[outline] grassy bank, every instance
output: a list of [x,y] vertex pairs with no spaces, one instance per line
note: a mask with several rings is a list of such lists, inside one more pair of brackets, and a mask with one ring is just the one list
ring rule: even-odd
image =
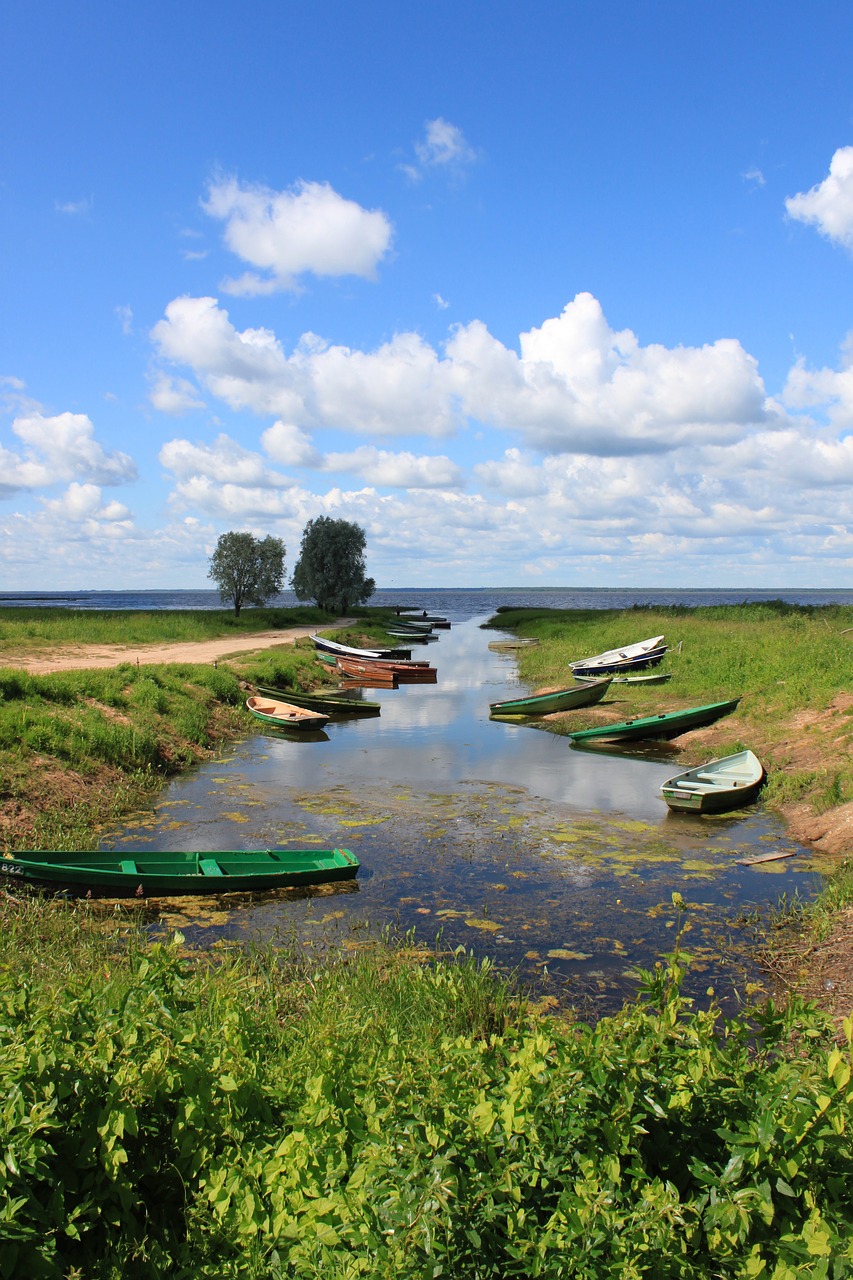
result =
[[183,610],[137,611],[82,610],[51,608],[0,608],[0,657],[5,664],[13,664],[15,653],[29,653],[71,645],[136,645],[166,643],[188,643],[235,635],[251,636],[260,632],[312,625],[320,626],[332,620],[332,615],[312,607],[299,608],[247,608],[236,617],[233,610]]
[[616,720],[742,696],[738,712],[715,725],[714,751],[723,754],[749,746],[761,756],[771,775],[764,800],[779,805],[802,798],[819,811],[853,800],[853,716],[846,705],[831,711],[840,694],[850,694],[853,646],[853,607],[804,607],[774,602],[694,609],[638,609],[612,611],[504,610],[487,625],[542,641],[517,653],[520,676],[534,688],[571,684],[570,661],[662,633],[671,649],[657,670],[673,673],[669,684],[654,686],[612,686],[610,698],[618,695],[618,715],[603,706],[571,714],[574,729],[601,722],[603,715]]
[[188,960],[175,945],[144,947],[136,938],[132,918],[103,917],[93,907],[10,902],[0,899],[0,1141],[6,1158],[0,1170],[0,1275],[32,1277],[217,1277],[352,1277],[555,1278],[838,1277],[849,1274],[853,1249],[850,1110],[851,1044],[838,1049],[821,1015],[796,1008],[784,1016],[770,1007],[727,1021],[715,1007],[695,1013],[678,991],[683,959],[676,954],[639,980],[639,1001],[592,1028],[531,1021],[491,971],[466,957],[414,967],[392,949],[310,969],[279,952]]

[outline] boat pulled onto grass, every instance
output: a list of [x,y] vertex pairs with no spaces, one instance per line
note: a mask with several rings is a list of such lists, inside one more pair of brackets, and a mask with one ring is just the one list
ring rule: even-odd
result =
[[531,696],[501,701],[490,704],[490,716],[500,718],[544,715],[592,705],[600,701],[608,691],[611,683],[611,677],[605,677],[589,683],[579,683],[571,687]]
[[735,711],[741,699],[737,698],[671,712],[635,718],[624,722],[610,724],[573,732],[568,735],[575,744],[598,740],[609,741],[629,741],[646,739],[657,740],[671,740],[690,730],[709,725]]

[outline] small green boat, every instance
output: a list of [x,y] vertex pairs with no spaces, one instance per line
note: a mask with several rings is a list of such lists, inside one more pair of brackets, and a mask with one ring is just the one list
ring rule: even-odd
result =
[[330,850],[257,850],[221,852],[188,852],[136,851],[131,858],[120,852],[33,852],[0,858],[0,878],[30,886],[70,892],[74,896],[145,897],[179,896],[254,891],[312,885],[355,878],[360,862],[350,850],[338,848]]
[[490,715],[498,717],[543,715],[592,705],[602,699],[611,684],[610,676],[590,683],[579,683],[571,687],[543,694],[508,700],[490,704]]
[[765,781],[765,771],[759,760],[750,749],[720,759],[716,759],[676,775],[662,784],[661,795],[670,809],[699,813],[718,814],[745,807],[755,801]]
[[708,725],[736,710],[741,698],[734,699],[667,713],[637,718],[624,722],[576,731],[568,735],[575,742],[584,742],[595,739],[628,741],[641,739],[670,740],[690,730]]
[[283,690],[262,685],[254,686],[259,693],[328,715],[350,715],[363,716],[380,714],[381,704],[375,701],[353,698],[333,690],[321,690],[309,693],[300,693],[290,690]]

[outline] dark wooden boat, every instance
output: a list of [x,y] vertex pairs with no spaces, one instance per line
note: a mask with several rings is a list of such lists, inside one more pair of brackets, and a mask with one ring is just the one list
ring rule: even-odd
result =
[[591,705],[601,700],[606,693],[611,683],[611,679],[607,677],[587,684],[577,684],[572,687],[538,695],[502,701],[490,704],[490,715],[498,717],[521,717],[543,715]]
[[259,850],[220,852],[168,852],[140,850],[129,856],[122,851],[78,853],[35,851],[0,859],[0,875],[12,882],[84,895],[120,897],[177,896],[265,890],[317,884],[355,878],[360,862],[350,850],[349,849]]
[[291,730],[315,730],[323,727],[329,721],[329,715],[301,706],[264,695],[254,695],[247,699],[246,706],[254,717],[266,723]]
[[690,730],[708,725],[736,710],[741,698],[729,700],[672,712],[637,718],[624,722],[576,731],[568,735],[574,742],[584,742],[597,739],[626,741],[643,739],[670,740]]
[[437,678],[437,670],[426,662],[399,662],[388,660],[362,660],[339,654],[337,661],[338,670],[351,677],[366,676],[384,678],[395,678],[399,683],[427,682],[434,683]]
[[379,702],[349,697],[336,690],[325,691],[321,690],[305,693],[259,685],[255,687],[259,694],[307,708],[330,716],[341,715],[367,716],[380,714],[381,706]]
[[716,759],[676,775],[662,784],[660,792],[670,809],[701,813],[718,814],[745,807],[756,799],[765,781],[765,771],[759,760],[750,749],[722,758]]

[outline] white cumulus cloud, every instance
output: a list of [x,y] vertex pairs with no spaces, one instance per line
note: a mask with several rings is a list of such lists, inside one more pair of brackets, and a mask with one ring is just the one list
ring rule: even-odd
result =
[[354,275],[372,280],[378,265],[390,247],[392,232],[391,222],[381,210],[368,210],[337,193],[328,183],[300,181],[290,188],[279,192],[264,186],[240,184],[234,177],[211,181],[203,207],[209,215],[225,222],[224,238],[229,249],[244,262],[265,274],[250,271],[222,286],[229,293],[248,295],[296,288],[299,276],[309,273],[320,276]]
[[0,494],[23,490],[33,490],[71,481],[90,482],[97,485],[116,485],[136,479],[137,469],[134,460],[124,452],[107,450],[95,437],[93,424],[87,415],[67,412],[47,417],[38,411],[13,419],[11,430],[24,445],[23,453],[0,447]]
[[789,198],[785,201],[786,210],[792,218],[817,227],[822,234],[831,240],[853,251],[853,145],[837,149],[832,158],[828,176],[808,191]]

